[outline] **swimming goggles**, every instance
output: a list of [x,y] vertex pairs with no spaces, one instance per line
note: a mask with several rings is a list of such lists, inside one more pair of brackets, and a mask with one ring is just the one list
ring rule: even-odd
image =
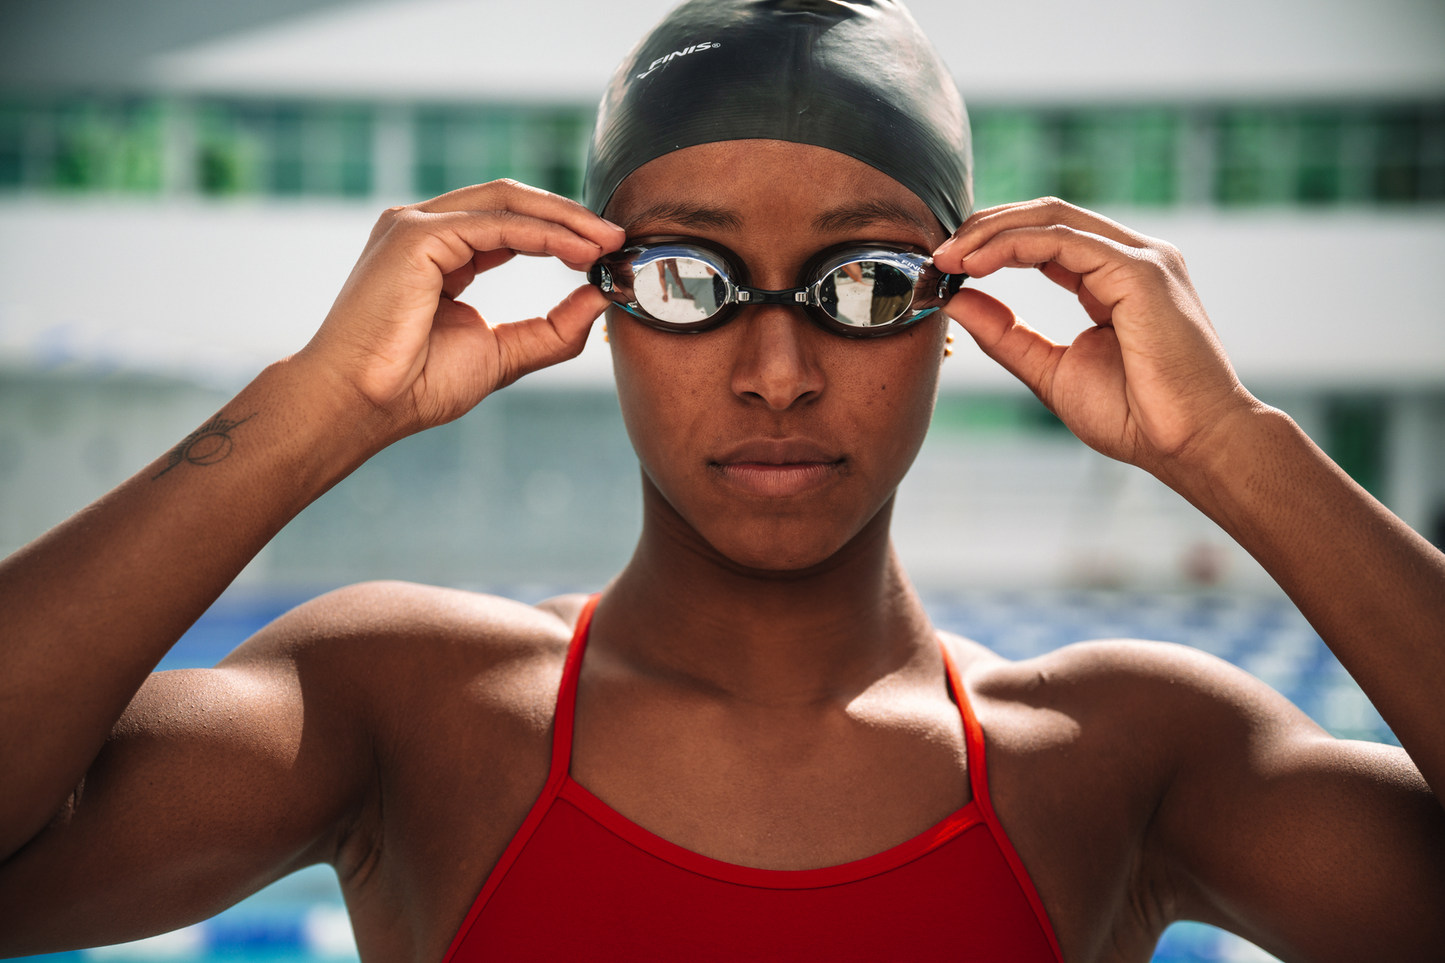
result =
[[660,330],[687,333],[703,332],[728,322],[742,306],[775,304],[800,307],[811,321],[825,330],[847,337],[874,337],[896,333],[942,307],[968,275],[938,272],[929,257],[901,247],[881,243],[837,245],[819,252],[803,266],[798,287],[775,291],[748,287],[745,264],[728,249],[712,241],[680,236],[641,237],[595,263],[586,276],[612,301],[650,327]]

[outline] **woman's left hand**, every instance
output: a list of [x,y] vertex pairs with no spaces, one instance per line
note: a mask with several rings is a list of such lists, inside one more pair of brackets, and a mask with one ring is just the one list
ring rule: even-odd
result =
[[1167,461],[1205,454],[1230,418],[1261,407],[1241,386],[1189,279],[1181,253],[1166,242],[1140,235],[1104,217],[1053,198],[993,207],[975,214],[933,256],[940,269],[981,278],[1007,267],[1036,267],[1054,283],[1074,292],[1093,324],[1067,345],[1054,343],[1020,321],[1006,305],[979,290],[964,288],[944,308],[975,340],[984,352],[1020,379],[1082,440],[1102,453],[1158,473]]

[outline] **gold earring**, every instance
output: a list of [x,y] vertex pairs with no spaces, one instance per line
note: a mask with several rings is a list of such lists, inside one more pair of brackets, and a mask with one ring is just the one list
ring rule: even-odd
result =
[[606,322],[604,322],[602,326],[602,333],[603,339],[605,343],[610,343],[608,337],[608,332]]

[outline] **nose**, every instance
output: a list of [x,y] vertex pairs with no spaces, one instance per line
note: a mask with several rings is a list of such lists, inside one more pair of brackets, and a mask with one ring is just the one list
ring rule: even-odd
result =
[[824,386],[823,372],[816,356],[813,333],[808,322],[797,309],[770,305],[744,309],[744,315],[732,323],[743,329],[732,373],[732,391],[745,401],[760,401],[772,409],[781,411],[814,399],[821,394]]

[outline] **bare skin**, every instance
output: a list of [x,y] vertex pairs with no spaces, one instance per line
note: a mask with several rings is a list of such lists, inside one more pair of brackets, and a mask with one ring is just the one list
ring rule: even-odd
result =
[[[625,233],[564,199],[497,182],[386,214],[322,329],[303,351],[267,371],[221,412],[228,447],[202,437],[152,467],[0,566],[0,609],[6,612],[0,715],[0,950],[17,955],[136,938],[203,918],[295,868],[321,861],[337,866],[364,959],[436,961],[544,782],[556,686],[580,598],[531,607],[467,593],[398,584],[359,585],[312,601],[269,626],[213,670],[147,674],[183,630],[293,514],[386,443],[455,417],[519,375],[576,354],[605,301],[581,288],[544,319],[492,327],[454,298],[516,251],[555,256],[578,268],[621,245]],[[1430,788],[1445,780],[1444,559],[1339,472],[1289,421],[1239,387],[1173,249],[1057,201],[981,211],[936,259],[979,278],[1005,266],[1032,265],[1079,295],[1093,323],[1070,347],[1043,342],[994,299],[966,288],[947,312],[1094,447],[1152,471],[1233,533],[1279,580],[1384,713],[1408,752],[1331,739],[1284,699],[1238,670],[1182,646],[1095,642],[1012,664],[963,639],[948,639],[988,738],[994,802],[1044,900],[1068,961],[1145,960],[1167,922],[1187,917],[1222,924],[1288,960],[1430,959],[1445,941],[1445,815]],[[644,528],[637,552],[600,603],[580,685],[573,776],[627,817],[690,850],[744,865],[788,869],[844,863],[906,840],[967,801],[967,756],[933,632],[888,542],[890,501],[926,430],[948,321],[938,315],[897,336],[860,342],[825,334],[789,308],[763,307],[696,337],[654,332],[619,314],[609,325],[623,411],[644,471]],[[686,232],[736,250],[761,287],[786,288],[811,253],[850,238],[934,248],[946,238],[925,207],[898,183],[859,162],[815,147],[754,141],[691,148],[656,160],[629,178],[607,213],[632,235]]]

